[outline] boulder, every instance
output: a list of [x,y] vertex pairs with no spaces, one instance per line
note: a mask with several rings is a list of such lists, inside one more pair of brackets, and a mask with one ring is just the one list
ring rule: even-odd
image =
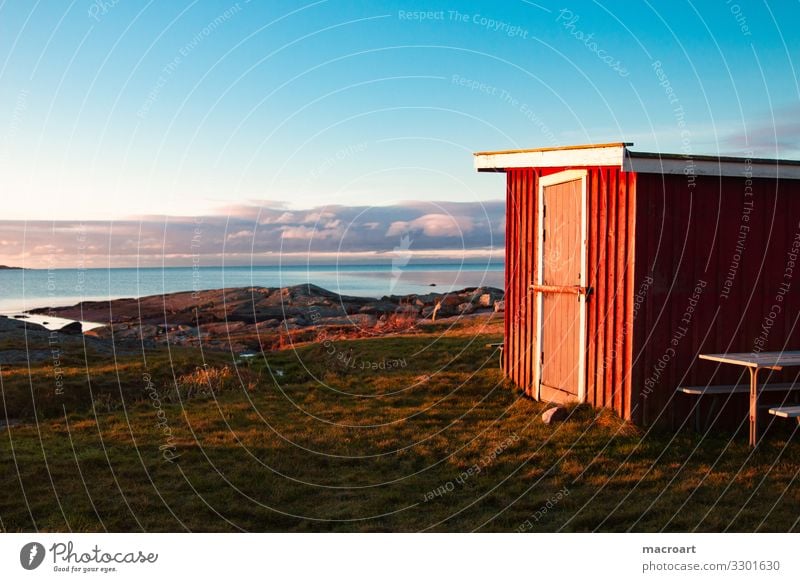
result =
[[359,312],[365,314],[379,315],[380,314],[393,313],[397,305],[388,301],[381,300],[372,302],[359,308]]
[[542,420],[544,424],[549,425],[566,420],[568,416],[568,413],[566,409],[562,407],[556,406],[545,411],[542,415]]
[[73,335],[79,335],[83,333],[82,325],[80,321],[75,321],[68,324],[58,330],[58,332],[62,334]]
[[429,293],[417,296],[417,300],[422,302],[425,306],[434,306],[440,297],[440,295],[435,293]]
[[458,309],[459,314],[464,315],[471,314],[476,310],[476,306],[471,303],[467,302],[459,305],[457,309]]
[[449,294],[444,296],[437,302],[435,311],[436,317],[444,317],[460,314],[459,307],[465,302],[464,298],[456,294]]
[[414,317],[418,315],[420,311],[419,307],[411,305],[398,305],[395,310],[394,313],[401,316]]
[[486,293],[479,296],[478,303],[482,307],[488,307],[492,306],[493,302],[493,298],[490,293]]
[[443,307],[454,307],[458,305],[463,302],[463,298],[456,294],[448,294],[439,299],[439,304]]

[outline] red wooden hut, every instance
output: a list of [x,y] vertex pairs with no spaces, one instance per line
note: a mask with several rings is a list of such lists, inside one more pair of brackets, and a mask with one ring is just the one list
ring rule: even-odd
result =
[[[534,399],[557,402],[578,401],[612,409],[622,417],[644,425],[662,421],[695,405],[676,396],[677,386],[736,383],[742,371],[696,359],[699,353],[744,352],[800,348],[800,209],[800,161],[631,152],[628,142],[607,144],[475,153],[475,166],[481,172],[505,172],[507,183],[506,254],[506,317],[503,361],[505,374]],[[746,414],[747,396],[734,403]]]

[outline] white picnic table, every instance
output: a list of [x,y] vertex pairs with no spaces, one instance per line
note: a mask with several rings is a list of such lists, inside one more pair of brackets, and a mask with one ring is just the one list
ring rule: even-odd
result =
[[[724,363],[742,366],[748,370],[750,375],[750,387],[749,394],[750,398],[749,417],[750,430],[749,439],[751,447],[755,447],[758,440],[758,426],[757,421],[758,399],[760,392],[764,391],[764,385],[759,390],[758,381],[758,375],[761,370],[773,370],[778,371],[786,367],[800,366],[800,351],[782,351],[778,352],[740,353],[702,354],[698,358]],[[800,384],[790,385],[781,385],[782,389],[789,390],[800,390]]]

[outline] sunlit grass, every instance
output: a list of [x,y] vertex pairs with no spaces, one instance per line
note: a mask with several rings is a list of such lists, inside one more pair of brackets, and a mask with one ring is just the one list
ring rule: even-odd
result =
[[[49,398],[33,425],[27,369],[3,369],[3,395],[27,423],[2,430],[0,445],[0,524],[4,530],[147,531],[473,531],[702,530],[785,531],[798,527],[800,451],[789,424],[781,424],[752,456],[742,435],[716,434],[707,439],[693,433],[647,433],[606,412],[577,406],[566,423],[545,427],[539,417],[545,406],[527,399],[502,381],[495,354],[483,346],[501,336],[460,329],[440,337],[436,326],[414,336],[314,344],[272,353],[243,367],[229,354],[199,355],[198,350],[148,352],[146,368],[142,356],[126,356],[118,364],[72,365],[65,373],[65,396]],[[51,370],[45,364],[30,371],[40,395],[52,390]],[[398,361],[406,363],[377,370],[350,363]],[[141,378],[146,369],[159,396],[154,403]],[[107,394],[106,411],[91,406],[91,394]],[[545,513],[539,511],[561,491],[566,491]],[[174,463],[164,460],[164,446],[176,455]]]

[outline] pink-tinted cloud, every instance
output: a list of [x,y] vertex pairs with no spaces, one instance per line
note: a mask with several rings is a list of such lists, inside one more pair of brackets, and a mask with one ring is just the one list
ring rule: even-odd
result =
[[462,216],[455,216],[443,214],[427,214],[410,221],[397,221],[391,224],[385,236],[395,236],[410,232],[421,232],[425,235],[431,237],[462,237],[466,233],[471,232],[474,227],[473,221],[470,217]]
[[196,217],[152,216],[120,221],[0,221],[3,243],[0,247],[0,263],[30,267],[119,266],[274,264],[278,262],[357,260],[391,259],[391,254],[406,234],[413,242],[409,250],[416,256],[459,259],[502,254],[504,209],[502,200],[479,203],[420,202],[374,207],[331,206],[288,211],[285,206],[246,204],[223,209],[213,215]]
[[800,104],[779,108],[759,121],[752,121],[743,127],[725,137],[722,142],[724,146],[733,149],[733,153],[741,154],[748,151],[757,156],[773,158],[786,158],[795,159],[800,157]]

